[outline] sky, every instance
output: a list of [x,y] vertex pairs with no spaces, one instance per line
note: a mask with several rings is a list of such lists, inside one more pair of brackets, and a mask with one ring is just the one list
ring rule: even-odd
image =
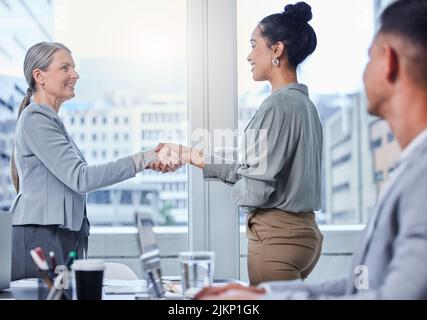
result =
[[105,92],[109,92],[115,89],[135,91],[140,92],[144,102],[152,95],[167,94],[186,94],[186,0],[158,0],[154,1],[136,0],[122,0],[118,2],[101,0],[55,0],[55,26],[54,31],[56,40],[67,44],[71,50],[80,74],[80,79],[77,87],[78,93],[73,101],[102,99]]
[[118,1],[104,0],[55,0],[55,38],[60,39],[68,44],[78,56],[88,58],[135,58],[140,59],[142,63],[161,63],[164,59],[168,59],[172,53],[173,57],[182,58],[186,56],[186,0],[158,0],[154,1],[140,0],[122,0]]
[[[310,23],[316,32],[318,41],[317,49],[301,66],[299,72],[299,81],[307,84],[313,94],[340,94],[351,93],[362,89],[362,74],[368,58],[368,51],[373,35],[374,27],[373,0],[305,0],[312,7],[313,19]],[[246,60],[250,50],[250,36],[259,21],[266,16],[275,13],[282,12],[286,4],[295,3],[294,1],[272,0],[237,0],[238,30],[239,91],[244,92],[248,88],[257,89],[262,85],[252,82],[249,65]]]
[[[186,0],[122,0],[118,2],[99,0],[55,0],[55,39],[67,44],[72,51],[81,75],[81,98],[91,98],[99,96],[101,88],[111,88],[122,86],[149,93],[159,94],[163,91],[175,90],[184,94],[186,89]],[[345,94],[362,90],[362,76],[364,67],[367,61],[367,52],[373,35],[374,23],[372,0],[305,0],[311,5],[314,17],[311,23],[317,34],[318,46],[315,52],[299,69],[299,81],[308,84],[311,94]],[[266,84],[252,81],[249,64],[246,59],[250,49],[249,39],[253,29],[263,17],[272,13],[281,12],[286,4],[295,2],[279,0],[237,0],[238,76],[239,93],[258,90]]]

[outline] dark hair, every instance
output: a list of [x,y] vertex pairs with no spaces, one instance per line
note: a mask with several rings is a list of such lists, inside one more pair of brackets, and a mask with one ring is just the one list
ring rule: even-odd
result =
[[286,57],[290,66],[295,68],[311,54],[313,53],[317,45],[317,39],[315,31],[308,23],[312,18],[311,6],[304,2],[299,2],[295,4],[286,5],[284,12],[270,15],[261,20],[259,24],[260,25],[261,35],[267,40],[267,44],[270,46],[280,41],[284,43],[286,47]]
[[427,84],[427,0],[398,0],[387,7],[381,15],[380,33],[392,33],[403,37],[411,42],[418,50],[418,55],[410,57],[415,64],[414,69],[418,74],[421,70],[421,77],[425,84]]

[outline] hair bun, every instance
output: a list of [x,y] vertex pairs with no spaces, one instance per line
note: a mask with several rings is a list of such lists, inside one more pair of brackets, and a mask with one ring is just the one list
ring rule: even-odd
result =
[[312,15],[311,6],[304,2],[299,2],[295,4],[290,4],[285,6],[283,14],[284,14],[295,19],[301,20],[305,22],[309,22],[312,18],[313,17]]

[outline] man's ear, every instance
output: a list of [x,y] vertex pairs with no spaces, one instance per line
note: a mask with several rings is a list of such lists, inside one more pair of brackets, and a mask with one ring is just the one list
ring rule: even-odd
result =
[[388,81],[392,84],[396,82],[399,74],[400,61],[399,56],[396,50],[392,47],[387,45],[384,49],[384,56],[386,64],[385,63],[386,71],[386,76]]

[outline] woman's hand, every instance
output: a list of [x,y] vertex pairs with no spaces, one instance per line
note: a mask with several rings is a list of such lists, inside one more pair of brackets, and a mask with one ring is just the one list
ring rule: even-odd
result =
[[150,169],[164,173],[169,172],[173,172],[180,168],[183,164],[182,158],[176,150],[176,148],[172,148],[172,146],[165,144],[160,144],[154,149],[156,156],[156,160],[150,163],[146,167],[146,169]]
[[168,143],[160,143],[154,150],[157,156],[157,160],[148,165],[147,168],[157,171],[166,172],[172,172],[179,168],[183,165],[187,164],[191,164],[199,167],[200,168],[204,168],[204,157],[202,152],[185,146],[176,144]]

